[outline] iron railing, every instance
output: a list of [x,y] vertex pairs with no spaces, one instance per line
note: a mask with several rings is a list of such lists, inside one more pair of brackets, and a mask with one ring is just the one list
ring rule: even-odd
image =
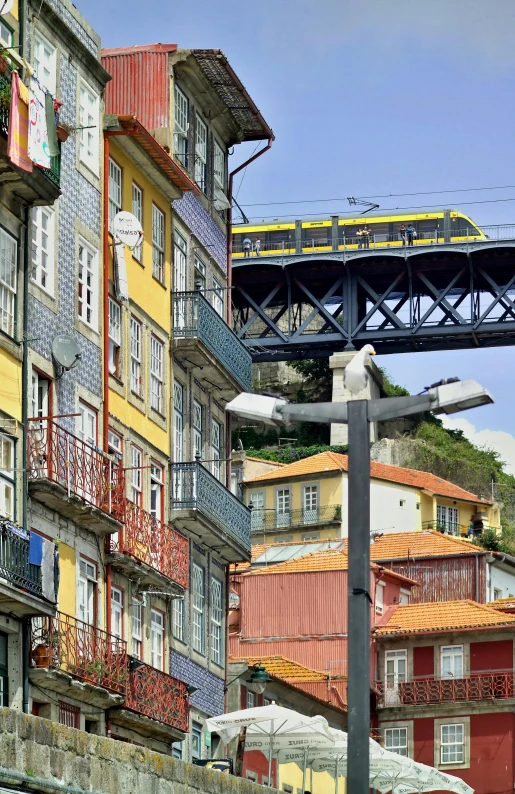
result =
[[42,596],[42,576],[41,567],[29,563],[29,536],[26,531],[15,526],[7,521],[0,521],[0,576],[16,586],[26,590],[35,596]]
[[317,525],[340,521],[342,516],[341,505],[326,505],[311,509],[298,509],[286,511],[280,511],[276,509],[271,509],[251,508],[251,532],[256,532],[268,529],[274,529]]
[[185,733],[189,732],[189,698],[186,684],[170,675],[146,664],[141,664],[137,669],[131,670],[128,689],[124,707],[147,717],[165,724]]
[[108,552],[129,555],[153,568],[182,587],[187,589],[189,578],[189,544],[187,538],[176,530],[160,521],[131,501],[126,500],[124,525],[119,532],[108,537],[106,543]]
[[63,613],[58,613],[55,618],[37,618],[32,621],[32,657],[34,666],[64,671],[74,677],[120,694],[125,695],[129,679],[129,669],[126,642],[104,631]]
[[196,509],[209,518],[209,520],[250,552],[251,541],[250,536],[251,511],[199,462],[188,462],[184,463],[171,463],[171,510]]
[[444,534],[448,534],[460,537],[472,537],[486,531],[492,531],[496,533],[501,533],[501,527],[496,527],[483,523],[481,527],[475,527],[471,524],[462,524],[448,521],[434,520],[422,522],[422,529],[427,530],[433,530],[438,531]]
[[232,376],[245,392],[252,391],[251,357],[250,353],[233,331],[200,292],[180,292],[173,295],[173,337],[177,339],[184,338],[199,338]]
[[483,701],[514,698],[514,674],[513,670],[475,673],[459,678],[440,678],[434,677],[409,679],[398,683],[391,687],[386,686],[384,681],[375,682],[378,693],[378,706],[383,707],[392,707],[406,705],[426,705],[434,703],[443,703],[467,701]]
[[74,495],[110,514],[118,520],[124,521],[125,497],[125,478],[123,468],[109,456],[61,427],[52,420],[29,419],[27,436],[29,480],[47,479],[60,485],[67,491],[68,496]]

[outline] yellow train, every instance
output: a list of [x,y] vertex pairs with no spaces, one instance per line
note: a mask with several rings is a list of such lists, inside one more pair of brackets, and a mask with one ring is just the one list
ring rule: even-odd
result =
[[364,248],[389,248],[409,245],[413,246],[486,239],[485,235],[476,223],[460,211],[453,209],[438,209],[419,213],[377,212],[350,218],[335,216],[309,221],[303,220],[255,224],[235,225],[233,229],[233,254],[235,258],[247,256],[305,253]]

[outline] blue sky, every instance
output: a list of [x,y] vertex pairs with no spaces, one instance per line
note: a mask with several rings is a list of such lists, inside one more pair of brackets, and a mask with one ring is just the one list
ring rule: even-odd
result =
[[[480,224],[515,223],[514,122],[513,100],[515,84],[515,3],[511,0],[394,0],[258,0],[229,3],[218,0],[192,0],[188,3],[163,3],[158,0],[79,0],[78,7],[100,34],[105,47],[170,41],[184,47],[222,48],[277,136],[272,150],[247,170],[237,196],[241,204],[310,200],[306,205],[247,207],[248,216],[260,217],[348,211],[346,196],[370,196],[495,186],[500,189],[378,200],[382,207],[438,204],[460,207]],[[515,434],[515,421],[511,407],[515,380],[515,352],[512,347],[480,351],[384,356],[378,361],[400,383],[414,391],[443,376],[475,377],[492,391],[497,405],[466,414],[468,435],[481,432],[480,442],[497,446],[515,464],[515,440],[500,439],[499,433]],[[233,156],[234,166],[255,147],[245,145]],[[321,198],[342,199],[321,205],[312,200]]]

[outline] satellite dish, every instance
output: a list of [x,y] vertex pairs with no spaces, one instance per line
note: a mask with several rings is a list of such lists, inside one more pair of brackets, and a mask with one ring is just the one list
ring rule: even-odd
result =
[[121,211],[114,216],[112,224],[113,236],[119,241],[123,243],[132,249],[139,244],[143,236],[143,231],[140,221],[132,213],[125,211]]
[[14,5],[14,0],[0,0],[0,15],[2,16],[8,14],[12,9]]
[[76,340],[71,336],[66,334],[62,334],[55,337],[52,343],[52,354],[57,364],[67,371],[75,367],[81,359],[81,352]]

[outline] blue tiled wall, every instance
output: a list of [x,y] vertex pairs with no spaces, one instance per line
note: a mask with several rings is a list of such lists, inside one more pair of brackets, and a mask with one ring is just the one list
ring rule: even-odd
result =
[[222,270],[226,273],[226,238],[218,226],[196,197],[190,192],[185,192],[182,199],[173,202],[173,208],[182,220],[192,231],[202,245],[206,246],[210,254]]
[[191,705],[210,716],[215,716],[224,713],[224,681],[181,654],[171,649],[170,654],[170,674],[190,685],[198,687],[199,691],[190,697]]

